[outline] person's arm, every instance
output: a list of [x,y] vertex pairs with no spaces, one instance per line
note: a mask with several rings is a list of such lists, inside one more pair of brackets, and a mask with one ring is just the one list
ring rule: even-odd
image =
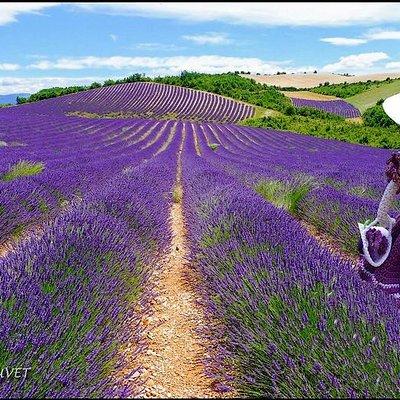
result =
[[377,215],[375,221],[370,225],[379,225],[386,228],[390,231],[395,220],[389,216],[389,212],[392,207],[394,203],[396,194],[398,190],[398,186],[392,179],[386,187],[386,188],[379,204]]

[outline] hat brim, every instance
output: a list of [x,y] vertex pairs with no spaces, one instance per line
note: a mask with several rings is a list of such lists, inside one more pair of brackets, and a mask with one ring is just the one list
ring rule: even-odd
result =
[[400,124],[400,93],[386,99],[383,103],[383,106],[384,110],[389,117],[398,124]]

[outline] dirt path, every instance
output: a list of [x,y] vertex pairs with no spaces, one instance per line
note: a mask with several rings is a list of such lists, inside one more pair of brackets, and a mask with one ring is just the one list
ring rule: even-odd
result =
[[[148,349],[140,361],[144,367],[141,378],[146,380],[144,398],[195,398],[224,397],[211,389],[212,380],[204,375],[204,367],[202,361],[207,355],[208,344],[195,332],[207,326],[203,311],[196,301],[196,295],[192,285],[198,278],[193,275],[187,263],[187,255],[188,251],[185,241],[186,236],[182,206],[181,195],[171,207],[171,215],[172,241],[170,250],[161,263],[162,267],[152,276],[151,280],[155,287],[156,295],[153,305],[153,316],[144,318],[144,323],[149,330],[148,337]],[[181,161],[182,143],[178,158],[177,176],[175,190],[182,193],[181,177],[182,173]]]
[[43,226],[39,224],[34,224],[24,229],[23,233],[21,237],[15,238],[11,237],[0,245],[0,258],[6,257],[9,252],[15,251],[19,244],[23,242],[28,240],[33,237],[37,237],[38,238],[42,236],[44,232],[43,230]]

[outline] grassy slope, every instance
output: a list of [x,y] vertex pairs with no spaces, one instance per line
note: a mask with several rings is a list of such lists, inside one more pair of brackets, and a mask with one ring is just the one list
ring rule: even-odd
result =
[[345,100],[352,104],[356,107],[363,113],[367,108],[374,106],[379,99],[385,99],[390,96],[400,92],[400,80],[399,80],[381,86],[370,89],[366,91],[353,96],[346,99]]

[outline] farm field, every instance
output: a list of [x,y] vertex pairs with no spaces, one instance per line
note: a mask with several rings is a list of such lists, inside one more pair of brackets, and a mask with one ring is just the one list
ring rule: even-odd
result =
[[[359,222],[374,218],[387,183],[383,172],[392,150],[315,137],[288,131],[239,125],[256,114],[258,106],[232,100],[218,94],[153,82],[135,82],[108,86],[0,109],[0,365],[30,365],[30,380],[12,380],[0,385],[0,397],[56,398],[81,397],[313,397],[398,396],[400,350],[398,301],[400,285],[397,275],[382,273],[374,283],[365,279],[358,262]],[[400,202],[395,202],[391,214],[400,211]]]
[[282,91],[280,92],[290,98],[298,98],[311,100],[326,101],[335,100],[338,98],[334,96],[330,96],[318,93],[311,92],[306,90],[302,91],[298,90],[300,91]]
[[[290,98],[293,105],[298,108],[305,107],[309,107],[326,112],[341,116],[348,119],[359,118],[361,115],[359,109],[347,101],[345,101],[337,97],[309,91],[281,91],[281,93]],[[376,104],[377,99],[372,105]]]
[[313,100],[309,99],[292,97],[291,99],[294,106],[297,107],[309,107],[324,111],[333,114],[341,116],[347,118],[357,118],[361,116],[359,110],[347,102],[341,99],[333,100],[325,101],[327,100]]
[[300,73],[294,74],[266,75],[242,74],[241,76],[253,79],[260,83],[282,87],[295,87],[301,89],[307,89],[315,87],[326,82],[333,84],[337,84],[346,82],[349,83],[353,83],[361,81],[364,82],[370,80],[384,80],[388,77],[393,78],[400,78],[400,73],[396,72],[374,73],[362,75],[347,76],[331,73],[318,73],[316,74],[309,72],[305,74]]

